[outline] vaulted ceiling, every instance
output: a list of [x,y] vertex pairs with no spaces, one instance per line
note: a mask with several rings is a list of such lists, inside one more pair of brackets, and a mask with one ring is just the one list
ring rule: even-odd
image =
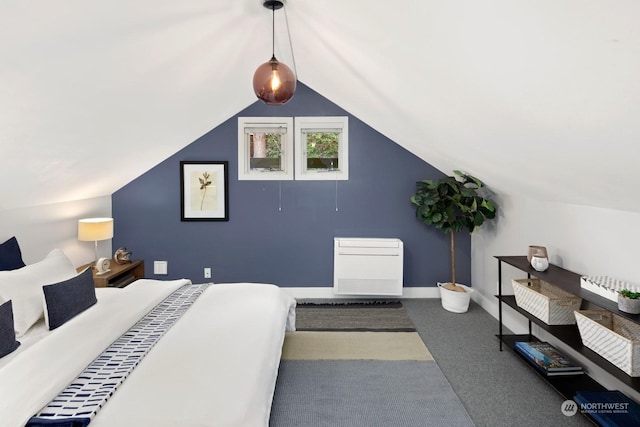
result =
[[[640,5],[637,0],[473,0],[376,2],[369,0],[288,0],[285,10],[276,11],[276,57],[296,69],[299,80],[446,173],[460,168],[481,178],[498,193],[640,212],[637,165],[640,139]],[[253,71],[271,55],[271,14],[259,0],[120,0],[100,1],[63,0],[57,1],[16,1],[0,3],[0,176],[3,187],[0,210],[108,195],[255,101],[251,86]],[[289,28],[293,51],[286,36]]]

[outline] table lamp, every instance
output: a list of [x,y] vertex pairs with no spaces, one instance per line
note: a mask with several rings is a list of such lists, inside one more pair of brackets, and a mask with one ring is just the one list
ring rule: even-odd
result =
[[94,252],[95,258],[94,262],[98,260],[97,249],[99,240],[104,240],[113,238],[113,218],[87,218],[78,220],[78,240],[83,241],[95,241]]

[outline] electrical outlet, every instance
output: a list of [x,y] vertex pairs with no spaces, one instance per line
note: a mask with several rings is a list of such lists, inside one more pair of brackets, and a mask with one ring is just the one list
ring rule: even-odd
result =
[[211,278],[212,273],[211,268],[204,268],[204,278]]

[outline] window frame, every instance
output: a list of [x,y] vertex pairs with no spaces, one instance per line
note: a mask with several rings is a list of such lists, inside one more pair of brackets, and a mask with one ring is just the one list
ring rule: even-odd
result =
[[[294,180],[294,152],[293,117],[238,117],[238,180]],[[284,129],[281,144],[281,168],[284,170],[276,171],[252,171],[249,166],[250,162],[250,143],[246,137],[247,134],[246,129],[251,127],[264,129],[265,128]]]
[[[295,166],[294,168],[295,180],[349,180],[349,152],[348,143],[349,137],[347,116],[309,116],[307,117],[295,117],[294,121],[295,129]],[[340,129],[338,152],[339,169],[334,171],[313,171],[307,170],[307,155],[306,138],[304,134],[304,129],[325,129],[329,130]]]

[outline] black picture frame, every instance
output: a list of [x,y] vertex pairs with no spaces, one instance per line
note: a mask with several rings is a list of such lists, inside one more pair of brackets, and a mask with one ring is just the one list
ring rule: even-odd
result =
[[181,208],[181,221],[229,221],[228,187],[228,161],[180,161],[180,186]]

